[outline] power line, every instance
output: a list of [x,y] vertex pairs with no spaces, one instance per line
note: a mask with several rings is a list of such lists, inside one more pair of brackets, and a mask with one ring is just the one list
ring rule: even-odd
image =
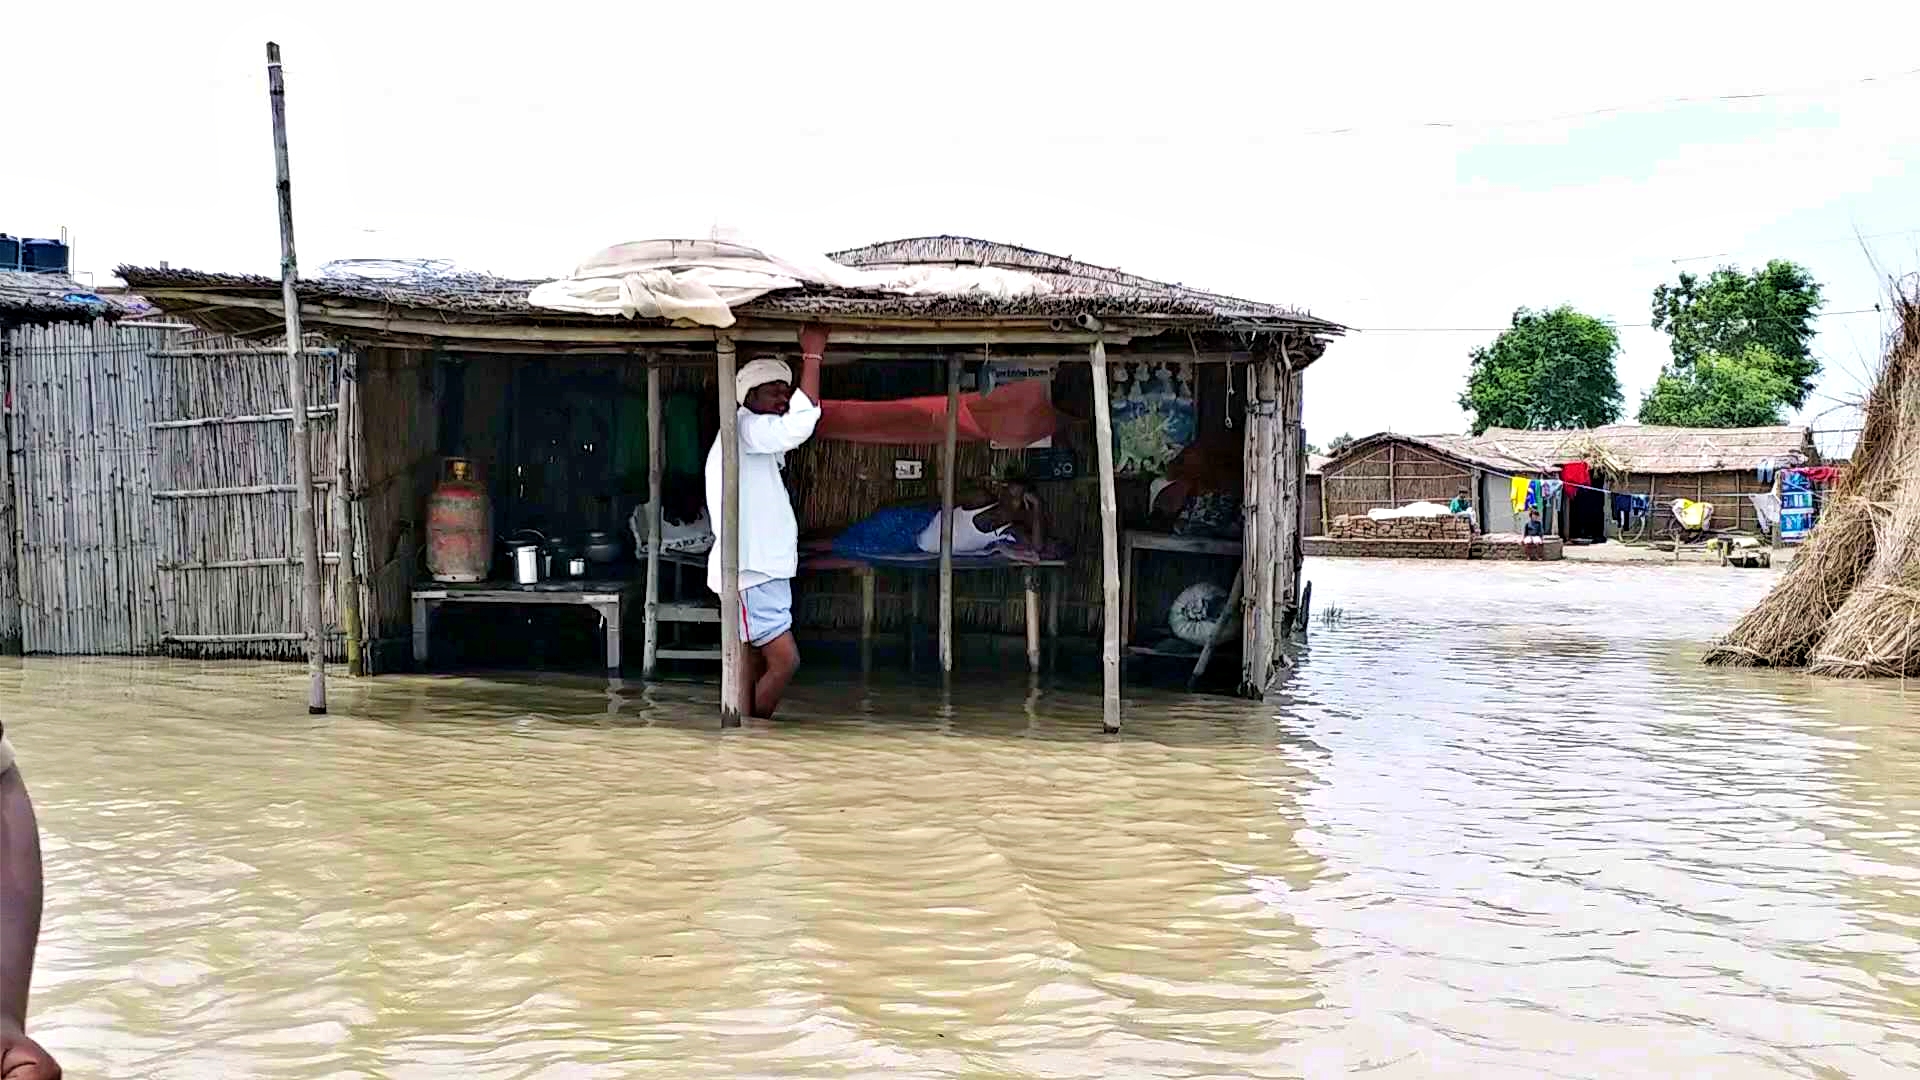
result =
[[[1347,327],[1350,331],[1364,333],[1496,333],[1512,329],[1512,325],[1492,327]],[[1814,319],[1882,313],[1879,307],[1814,313],[1804,316],[1762,316],[1749,321],[1797,321],[1801,318]],[[1629,329],[1652,328],[1652,322],[1629,323],[1603,319],[1598,321],[1617,329]]]
[[1886,74],[1864,76],[1794,89],[1734,92],[1702,95],[1681,95],[1599,107],[1533,118],[1486,122],[1446,120],[1405,122],[1397,124],[1367,126],[1361,125],[1323,129],[1310,129],[1299,133],[1313,136],[1359,134],[1375,129],[1396,128],[1460,129],[1464,128],[1513,127],[1591,117],[1667,106],[1724,102],[1747,101],[1803,96],[1854,87],[1872,87],[1920,75],[1920,67]]

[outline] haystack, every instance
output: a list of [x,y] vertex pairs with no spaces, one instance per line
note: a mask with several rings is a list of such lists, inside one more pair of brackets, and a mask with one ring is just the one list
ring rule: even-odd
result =
[[1843,474],[1807,544],[1773,591],[1706,655],[1707,663],[1743,666],[1806,667],[1815,674],[1858,677],[1920,675],[1920,557],[1920,278],[1894,290],[1895,322],[1880,375],[1866,405],[1865,420],[1851,468]]

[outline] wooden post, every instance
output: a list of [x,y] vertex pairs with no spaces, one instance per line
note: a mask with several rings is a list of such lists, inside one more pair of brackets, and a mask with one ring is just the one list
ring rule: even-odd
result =
[[855,571],[861,587],[861,666],[863,674],[870,672],[872,665],[876,581],[873,566],[867,565]]
[[1025,602],[1025,632],[1027,657],[1030,674],[1037,674],[1040,670],[1041,613],[1040,606],[1038,570],[1028,566],[1023,572],[1023,587]]
[[[369,561],[369,502],[373,485],[369,483],[365,403],[360,384],[362,374],[359,348],[343,352],[343,362],[351,365],[354,377],[351,384],[349,444],[350,470],[353,476],[360,478],[360,487],[351,505],[353,526],[349,533],[353,541],[354,580],[361,626],[363,672],[378,673],[381,665],[380,632],[383,626],[382,613],[375,604],[376,573]],[[374,631],[370,641],[367,629],[370,625]]]
[[740,725],[743,685],[741,606],[739,587],[739,449],[737,432],[736,353],[733,336],[723,333],[716,336],[717,375],[722,471],[722,505],[719,509],[721,572],[720,608],[721,648],[721,721],[723,728]]
[[647,422],[648,426],[648,491],[652,509],[648,523],[647,575],[644,612],[643,679],[654,679],[657,665],[660,549],[662,543],[663,485],[663,460],[662,403],[660,399],[660,375],[657,356],[649,355],[646,359]]
[[1278,361],[1273,363],[1281,397],[1280,414],[1276,421],[1277,433],[1273,484],[1280,510],[1276,525],[1276,544],[1274,604],[1275,639],[1290,664],[1291,654],[1287,645],[1298,599],[1302,553],[1300,540],[1301,500],[1304,460],[1300,438],[1302,376],[1291,369],[1283,347]]
[[294,529],[301,557],[309,680],[308,713],[323,714],[327,711],[324,658],[323,591],[317,532],[307,398],[307,376],[296,284],[297,274],[284,103],[285,95],[279,46],[269,41],[267,51],[281,246],[282,305],[285,311],[294,496]]
[[340,558],[335,570],[335,597],[345,638],[345,652],[349,676],[364,676],[363,637],[359,592],[359,570],[353,554],[356,549],[354,538],[353,493],[357,478],[352,469],[352,402],[356,392],[356,375],[352,349],[340,352],[334,419],[336,481],[333,492],[335,528],[339,541]]
[[1256,533],[1256,560],[1248,564],[1253,616],[1245,646],[1242,693],[1255,699],[1262,698],[1271,679],[1278,640],[1276,590],[1278,565],[1287,555],[1278,548],[1282,537],[1278,491],[1274,473],[1277,381],[1272,360],[1261,360],[1254,363],[1256,382],[1253,413],[1248,434],[1255,447],[1245,485],[1254,508],[1248,522]]
[[1103,341],[1096,339],[1090,347],[1096,446],[1098,456],[1102,542],[1104,635],[1102,655],[1103,673],[1103,730],[1110,734],[1119,733],[1121,723],[1120,656],[1120,625],[1117,499],[1114,472],[1114,454],[1106,354]]
[[[1259,463],[1262,459],[1257,394],[1256,364],[1250,362],[1245,369],[1246,385],[1243,400],[1243,539],[1241,575],[1246,583],[1257,583],[1266,564],[1262,520],[1265,510],[1260,504]],[[1244,696],[1258,681],[1257,642],[1260,636],[1263,617],[1258,604],[1258,585],[1244,585],[1241,597],[1243,666],[1239,692]]]
[[960,358],[956,352],[947,356],[947,390],[942,481],[942,520],[939,577],[939,661],[943,673],[951,673],[953,666],[953,545],[957,452],[957,423],[959,402]]

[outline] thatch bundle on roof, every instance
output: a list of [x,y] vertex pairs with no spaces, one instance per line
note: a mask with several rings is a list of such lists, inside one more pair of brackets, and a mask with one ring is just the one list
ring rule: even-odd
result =
[[1896,322],[1879,379],[1867,403],[1866,418],[1851,468],[1844,473],[1807,545],[1772,592],[1707,655],[1707,663],[1748,666],[1806,667],[1815,674],[1862,677],[1920,675],[1920,548],[1920,392],[1920,278],[1895,293]]

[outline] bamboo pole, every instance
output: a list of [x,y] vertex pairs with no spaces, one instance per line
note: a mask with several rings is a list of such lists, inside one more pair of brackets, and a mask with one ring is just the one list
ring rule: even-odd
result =
[[662,543],[663,485],[663,410],[660,398],[661,382],[657,357],[648,356],[646,375],[648,446],[648,493],[653,507],[648,522],[648,541],[644,619],[643,679],[652,680],[656,673],[659,630],[658,612],[659,596],[660,549]]
[[1119,733],[1121,722],[1120,658],[1120,632],[1117,498],[1114,474],[1114,456],[1106,354],[1103,342],[1096,339],[1089,348],[1092,376],[1096,450],[1098,455],[1102,536],[1103,600],[1104,629],[1102,655],[1103,679],[1103,730],[1110,734]]
[[25,568],[25,554],[20,546],[22,511],[16,496],[17,488],[14,482],[13,361],[9,326],[0,319],[0,545],[5,545],[5,557],[0,562],[0,601],[0,654],[24,652],[24,626],[20,584]]
[[[335,527],[341,552],[350,553],[353,549],[352,494],[350,400],[355,391],[353,369],[349,359],[343,357],[338,369],[335,408],[333,415],[335,464],[337,481],[334,490]],[[335,597],[344,638],[345,657],[350,677],[365,675],[362,651],[363,630],[360,607],[357,570],[352,557],[339,559],[335,573]]]
[[324,714],[327,710],[322,619],[323,592],[314,499],[305,359],[296,286],[297,272],[285,114],[285,93],[279,46],[269,41],[267,51],[281,246],[282,302],[285,314],[293,476],[296,538],[300,548],[304,597],[304,615],[309,677],[308,713]]
[[370,503],[374,488],[369,482],[367,436],[360,350],[354,349],[345,359],[354,372],[349,402],[344,403],[340,415],[350,422],[349,454],[351,474],[359,479],[359,488],[351,505],[352,527],[347,534],[354,546],[342,554],[354,564],[353,578],[361,621],[363,670],[377,673],[381,662],[377,644],[369,663],[367,626],[372,625],[376,643],[385,622],[376,600],[377,577],[370,561]]
[[960,359],[956,354],[947,357],[947,390],[942,485],[942,519],[939,580],[940,594],[939,658],[942,673],[951,673],[953,666],[953,539],[954,527],[957,453],[957,423],[959,399]]
[[1276,388],[1272,362],[1260,361],[1250,365],[1253,382],[1252,414],[1247,431],[1252,450],[1244,486],[1252,506],[1247,518],[1251,537],[1250,551],[1243,553],[1243,564],[1251,567],[1250,612],[1245,640],[1242,694],[1255,699],[1263,697],[1272,673],[1276,641],[1275,616],[1276,567],[1283,554],[1277,548],[1279,539],[1278,500],[1273,480]]
[[721,723],[723,727],[739,726],[742,718],[742,686],[741,599],[739,589],[739,448],[737,432],[736,349],[733,337],[723,333],[716,336],[717,385],[722,473],[722,505],[719,509],[719,538],[721,562],[720,617],[721,639]]

